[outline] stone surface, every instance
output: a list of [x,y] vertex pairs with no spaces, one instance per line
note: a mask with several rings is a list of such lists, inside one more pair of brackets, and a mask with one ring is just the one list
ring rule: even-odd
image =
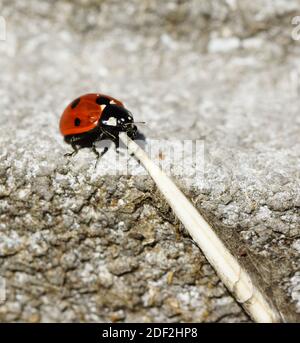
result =
[[[114,0],[36,1],[25,2],[2,0],[0,15],[6,19],[6,41],[0,41],[0,110],[0,276],[6,279],[6,300],[0,307],[0,320],[34,322],[100,321],[235,322],[251,321],[224,287],[204,257],[175,218],[148,176],[113,175],[115,152],[111,148],[95,170],[94,155],[85,149],[70,161],[62,155],[70,150],[58,133],[58,120],[65,106],[80,94],[101,91],[122,99],[134,114],[136,120],[148,123],[141,128],[148,139],[201,140],[204,145],[204,173],[193,178],[174,176],[178,183],[216,230],[281,312],[286,321],[300,321],[299,271],[300,203],[299,161],[300,151],[299,81],[300,77],[300,41],[292,40],[292,18],[300,12],[300,1],[276,1],[270,0],[246,2],[228,1],[118,1]],[[168,160],[168,155],[159,153],[160,158]],[[132,160],[133,169],[142,169]]]

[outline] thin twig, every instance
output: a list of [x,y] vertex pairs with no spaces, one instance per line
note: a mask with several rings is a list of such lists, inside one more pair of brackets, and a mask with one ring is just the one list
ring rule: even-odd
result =
[[126,133],[121,133],[119,137],[129,150],[143,165],[155,182],[157,186],[179,219],[183,224],[193,239],[200,248],[225,285],[254,321],[259,322],[281,322],[281,316],[271,303],[254,284],[249,275],[225,246],[213,230],[211,226],[207,223],[192,204],[173,182],[147,155],[139,146],[128,137]]

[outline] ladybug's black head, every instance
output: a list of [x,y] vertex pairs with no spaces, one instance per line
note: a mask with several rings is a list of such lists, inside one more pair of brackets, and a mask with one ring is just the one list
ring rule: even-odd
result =
[[137,128],[134,124],[133,116],[128,110],[123,107],[114,104],[110,104],[105,107],[101,116],[101,125],[116,137],[121,132],[126,132],[130,138],[135,139],[137,132]]

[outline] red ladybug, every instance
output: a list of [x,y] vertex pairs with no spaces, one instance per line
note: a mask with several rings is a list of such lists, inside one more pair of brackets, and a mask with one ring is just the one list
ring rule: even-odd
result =
[[114,142],[117,148],[119,147],[119,141],[118,136],[120,132],[126,132],[130,138],[134,139],[137,134],[137,128],[134,124],[133,116],[124,106],[122,102],[112,97],[102,94],[86,94],[74,100],[64,111],[61,117],[60,124],[60,130],[67,143],[71,144],[74,151],[66,156],[71,156],[76,154],[80,148],[91,147],[98,159],[108,150],[108,146],[104,148],[100,155],[95,147],[95,142],[102,140],[110,140]]

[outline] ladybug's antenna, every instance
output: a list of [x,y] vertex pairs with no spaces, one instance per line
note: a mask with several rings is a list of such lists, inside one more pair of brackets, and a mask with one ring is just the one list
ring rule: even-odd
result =
[[123,124],[125,127],[130,126],[134,124],[141,125],[145,126],[146,124],[146,122],[141,122],[143,121],[139,122],[134,122],[136,121],[128,123]]
[[131,154],[135,156],[137,160],[141,162],[146,170],[152,178],[161,192],[164,196],[174,212],[190,234],[192,238],[202,251],[225,285],[232,293],[237,300],[245,309],[248,314],[257,322],[281,322],[281,316],[271,302],[259,289],[255,284],[248,273],[235,257],[230,252],[215,232],[210,224],[202,217],[198,211],[183,193],[175,184],[147,155],[144,150],[131,140],[125,132],[120,132],[119,137]]
[[141,122],[143,121],[139,122],[133,121],[135,122],[126,123],[124,124],[125,126],[135,124],[139,124],[146,125],[146,122]]

